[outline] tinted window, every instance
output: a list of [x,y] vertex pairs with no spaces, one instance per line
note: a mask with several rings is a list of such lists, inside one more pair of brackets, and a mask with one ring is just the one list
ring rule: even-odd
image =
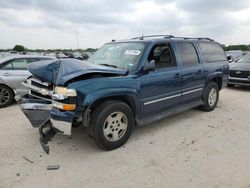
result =
[[180,58],[183,66],[184,65],[187,66],[197,64],[199,63],[199,59],[198,58],[197,53],[192,43],[184,42],[180,43],[177,43],[177,47],[180,54]]
[[227,61],[227,59],[225,55],[224,51],[221,46],[217,43],[205,42],[199,42],[199,45],[204,56],[206,62],[210,62],[223,61]]
[[27,68],[28,61],[25,59],[15,59],[11,61],[12,65],[14,70],[26,70]]

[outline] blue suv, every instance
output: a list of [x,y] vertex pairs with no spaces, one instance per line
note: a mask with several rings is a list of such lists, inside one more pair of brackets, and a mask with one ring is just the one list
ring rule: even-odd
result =
[[152,35],[119,41],[113,41],[104,45],[86,62],[70,59],[52,60],[30,64],[28,68],[32,75],[24,84],[29,90],[29,95],[24,96],[20,102],[21,108],[34,127],[39,127],[40,136],[40,142],[45,152],[49,153],[48,141],[57,133],[71,135],[71,128],[78,125],[87,127],[89,134],[100,148],[107,150],[115,149],[123,145],[130,137],[133,127],[145,125],[191,108],[198,107],[205,111],[211,111],[216,107],[219,96],[219,91],[226,86],[228,81],[229,65],[225,53],[220,44],[208,38],[196,38],[176,37],[169,35]]

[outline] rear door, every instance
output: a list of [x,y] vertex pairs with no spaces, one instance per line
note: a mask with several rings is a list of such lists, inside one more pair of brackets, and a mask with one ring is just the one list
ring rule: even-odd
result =
[[15,89],[18,93],[22,94],[26,93],[26,89],[23,87],[21,83],[31,75],[27,70],[27,64],[29,63],[29,59],[23,58],[16,58],[18,59],[13,59],[9,61],[1,68],[0,73],[1,78],[9,85]]
[[205,85],[205,75],[203,63],[201,61],[198,55],[197,49],[195,44],[191,42],[177,42],[176,45],[176,49],[177,47],[179,61],[181,65],[182,88],[182,94],[181,101],[183,102],[187,102],[191,100],[198,99],[202,96]]

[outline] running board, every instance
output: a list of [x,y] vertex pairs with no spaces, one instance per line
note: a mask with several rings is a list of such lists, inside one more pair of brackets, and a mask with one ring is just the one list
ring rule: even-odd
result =
[[179,113],[193,108],[202,105],[204,102],[201,100],[197,100],[195,101],[189,102],[185,104],[181,104],[177,105],[178,106],[174,108],[170,108],[170,109],[158,114],[154,115],[151,116],[146,118],[140,119],[141,118],[136,118],[136,124],[139,126],[141,126],[152,123],[165,118],[171,116],[171,115]]

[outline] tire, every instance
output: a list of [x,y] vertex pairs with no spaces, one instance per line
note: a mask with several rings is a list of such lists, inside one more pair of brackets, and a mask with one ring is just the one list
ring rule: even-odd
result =
[[14,92],[8,87],[4,85],[0,85],[0,108],[3,108],[8,106],[12,104],[14,100]]
[[214,109],[217,105],[219,97],[219,90],[218,86],[215,82],[211,82],[210,84],[209,82],[207,89],[204,94],[203,97],[204,104],[200,106],[200,109],[207,112],[214,110]]
[[91,115],[90,123],[90,127],[91,136],[95,141],[96,145],[102,149],[107,150],[112,150],[120,147],[126,143],[130,136],[134,125],[134,116],[132,111],[130,107],[126,104],[122,102],[118,101],[108,101],[101,104],[95,108]]

